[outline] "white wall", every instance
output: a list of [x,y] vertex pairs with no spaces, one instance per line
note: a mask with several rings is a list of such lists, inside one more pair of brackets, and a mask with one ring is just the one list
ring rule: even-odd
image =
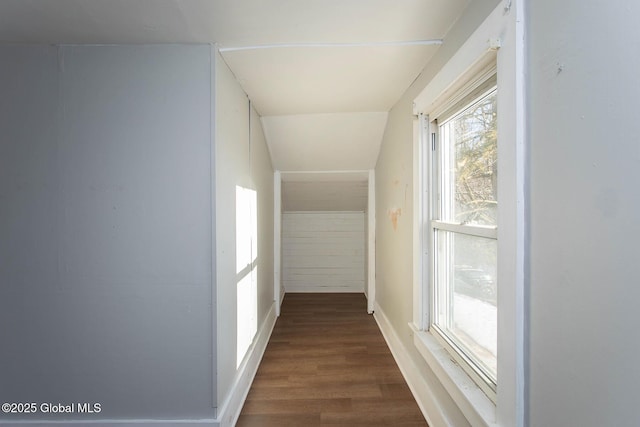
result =
[[640,210],[640,142],[640,122],[637,117],[640,93],[638,80],[640,37],[637,21],[640,11],[639,2],[565,1],[537,0],[529,3],[530,135],[530,349],[530,426],[640,426],[638,407],[638,386],[640,375],[637,359],[640,348],[638,340],[640,282],[638,271],[640,228],[638,217]]
[[252,108],[251,113],[251,173],[253,185],[257,192],[258,200],[258,221],[257,225],[258,235],[258,298],[257,302],[259,325],[261,320],[264,320],[274,301],[274,241],[273,237],[274,219],[274,171],[272,167],[270,155],[258,113]]
[[255,328],[259,331],[273,302],[273,172],[268,151],[257,113],[249,106],[249,100],[220,56],[216,53],[216,105],[215,109],[216,183],[217,264],[218,334],[218,402],[221,407],[235,390],[240,373],[238,369],[244,354],[238,355],[238,287],[240,276],[236,270],[237,232],[245,226],[237,229],[236,188],[241,187],[255,191],[257,196],[257,267],[255,281],[255,307],[257,315]]
[[[215,364],[212,292],[211,161],[211,62],[209,46],[0,46],[0,285],[0,365],[4,367],[0,397],[1,402],[102,403],[100,414],[39,414],[28,419],[212,419],[215,415]],[[3,414],[0,421],[13,420],[14,416]]]
[[413,305],[413,151],[413,100],[499,2],[495,0],[478,0],[471,3],[447,35],[444,43],[420,75],[389,113],[388,121],[375,171],[376,199],[376,301],[378,306],[376,314],[380,314],[379,319],[388,319],[391,333],[397,335],[398,351],[411,366],[413,379],[419,387],[429,391],[438,400],[442,415],[451,425],[462,426],[468,423],[416,349],[408,323],[412,321]]
[[363,218],[364,216],[364,231],[364,240],[363,244],[365,253],[364,254],[364,268],[363,287],[365,296],[369,299],[368,289],[369,281],[369,254],[368,254],[370,238],[369,233],[369,224],[368,207],[364,213]]
[[283,281],[286,292],[364,292],[365,256],[365,215],[361,212],[284,212],[282,219],[282,243]]

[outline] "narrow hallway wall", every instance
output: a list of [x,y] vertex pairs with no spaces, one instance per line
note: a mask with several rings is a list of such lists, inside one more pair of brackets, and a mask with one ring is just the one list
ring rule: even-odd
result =
[[[76,419],[214,419],[215,309],[212,302],[211,151],[211,51],[209,46],[143,45],[131,46],[0,46],[0,214],[0,365],[4,367],[0,389],[0,401],[72,404],[80,402],[99,403],[102,410],[92,413],[44,413],[39,409],[29,420]],[[2,421],[15,419],[12,415],[2,414]]]
[[283,213],[282,236],[283,282],[287,292],[364,292],[365,262],[365,214],[360,212],[287,212]]
[[[252,344],[269,316],[273,316],[274,305],[273,286],[273,169],[258,114],[251,106],[248,98],[219,54],[216,54],[216,93],[215,124],[216,169],[217,297],[219,302],[218,317],[218,407],[225,406],[236,390],[242,361],[251,354]],[[253,194],[256,202],[249,217],[239,203],[238,194]],[[249,259],[248,264],[243,259]]]

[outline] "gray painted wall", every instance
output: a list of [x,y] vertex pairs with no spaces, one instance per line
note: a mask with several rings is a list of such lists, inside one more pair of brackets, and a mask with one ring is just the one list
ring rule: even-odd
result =
[[530,426],[640,426],[638,407],[638,384],[640,380],[638,331],[640,290],[639,270],[640,210],[640,121],[637,117],[639,104],[640,36],[637,19],[640,14],[640,3],[631,1],[622,2],[537,0],[529,2],[529,39],[530,178]]
[[0,402],[102,403],[101,414],[41,415],[27,419],[79,418],[130,419],[214,418],[215,393],[214,310],[212,283],[211,51],[209,46],[172,46],[0,47],[0,315]]

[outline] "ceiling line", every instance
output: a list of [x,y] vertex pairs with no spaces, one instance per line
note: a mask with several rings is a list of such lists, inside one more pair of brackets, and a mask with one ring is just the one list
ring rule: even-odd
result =
[[439,45],[443,43],[443,39],[431,39],[427,40],[396,41],[388,42],[376,42],[354,43],[291,43],[275,44],[250,46],[230,47],[223,47],[219,48],[220,53],[228,52],[252,50],[291,48],[327,48],[350,47],[391,47],[414,46]]

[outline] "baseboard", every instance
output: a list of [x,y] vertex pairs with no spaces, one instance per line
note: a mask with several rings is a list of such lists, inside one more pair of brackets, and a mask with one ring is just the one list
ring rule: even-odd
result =
[[276,320],[274,303],[271,307],[244,360],[237,372],[235,379],[228,397],[218,410],[218,417],[214,419],[184,420],[82,420],[50,421],[6,421],[0,420],[0,426],[11,426],[22,425],[32,427],[49,427],[53,425],[80,427],[195,427],[203,426],[210,427],[233,427],[237,421],[271,335]]
[[265,351],[276,321],[275,306],[275,302],[271,307],[254,340],[245,358],[239,368],[229,394],[227,398],[219,408],[217,422],[219,427],[231,427],[235,426]]
[[45,427],[56,426],[91,427],[108,427],[112,426],[121,427],[193,427],[201,426],[212,427],[219,427],[218,421],[211,419],[203,419],[201,420],[85,420],[45,421],[0,421],[0,425],[13,426]]
[[450,426],[448,419],[430,386],[423,378],[418,367],[408,354],[406,349],[389,320],[376,301],[373,315],[390,350],[416,401],[429,425],[432,426]]

